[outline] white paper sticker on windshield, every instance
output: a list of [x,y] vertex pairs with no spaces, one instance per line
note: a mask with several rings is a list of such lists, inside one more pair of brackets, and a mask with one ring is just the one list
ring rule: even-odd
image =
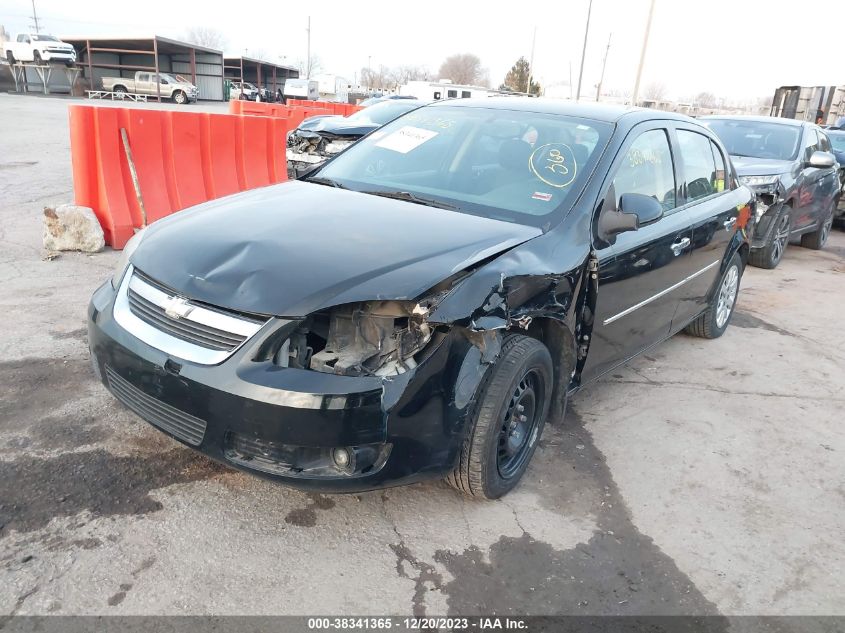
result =
[[388,135],[378,142],[375,146],[405,154],[438,135],[436,132],[412,126],[405,126]]

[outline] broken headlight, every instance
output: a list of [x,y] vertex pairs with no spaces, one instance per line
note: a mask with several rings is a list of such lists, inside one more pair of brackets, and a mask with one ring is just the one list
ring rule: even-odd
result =
[[141,242],[145,233],[146,227],[133,235],[126,243],[122,251],[111,280],[111,284],[114,289],[118,288],[129,265],[131,257]]
[[275,364],[347,376],[387,376],[401,374],[416,366],[415,356],[431,341],[433,329],[423,318],[428,311],[415,302],[395,301],[372,301],[340,306],[309,316],[285,341],[274,356]]

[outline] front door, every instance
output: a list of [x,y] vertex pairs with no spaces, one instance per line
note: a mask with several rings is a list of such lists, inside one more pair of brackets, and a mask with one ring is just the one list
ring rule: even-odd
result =
[[678,210],[676,177],[667,130],[658,123],[649,123],[634,128],[619,153],[611,170],[611,179],[600,199],[599,213],[608,209],[618,209],[622,193],[637,193],[651,196],[660,202],[664,209],[664,216],[652,224],[617,236],[614,245],[595,242],[595,251],[599,260],[599,284],[592,336],[582,377],[584,382],[597,377],[669,335],[671,322],[678,303],[678,296],[674,291],[689,274],[692,231],[688,213]]
[[809,166],[809,160],[813,153],[820,149],[819,140],[814,128],[807,127],[804,131],[801,153],[799,158],[803,163],[798,180],[798,193],[796,201],[793,206],[792,219],[792,233],[802,233],[804,229],[815,226],[821,211],[824,183],[824,177],[829,170],[820,169]]

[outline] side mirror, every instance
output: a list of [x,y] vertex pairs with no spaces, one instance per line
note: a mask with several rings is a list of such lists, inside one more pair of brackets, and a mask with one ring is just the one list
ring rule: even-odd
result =
[[836,163],[835,157],[832,153],[824,151],[817,151],[819,150],[813,152],[808,162],[808,166],[814,168],[833,168]]
[[599,230],[602,235],[609,238],[624,232],[635,231],[641,227],[658,221],[663,215],[663,206],[652,197],[643,194],[627,193],[621,196],[618,210],[607,210],[601,213],[599,220]]

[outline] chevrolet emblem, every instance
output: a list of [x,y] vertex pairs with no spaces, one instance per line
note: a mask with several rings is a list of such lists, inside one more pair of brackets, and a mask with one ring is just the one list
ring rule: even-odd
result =
[[175,320],[185,318],[193,311],[194,307],[188,304],[187,300],[180,297],[171,297],[170,296],[163,307],[166,315]]

